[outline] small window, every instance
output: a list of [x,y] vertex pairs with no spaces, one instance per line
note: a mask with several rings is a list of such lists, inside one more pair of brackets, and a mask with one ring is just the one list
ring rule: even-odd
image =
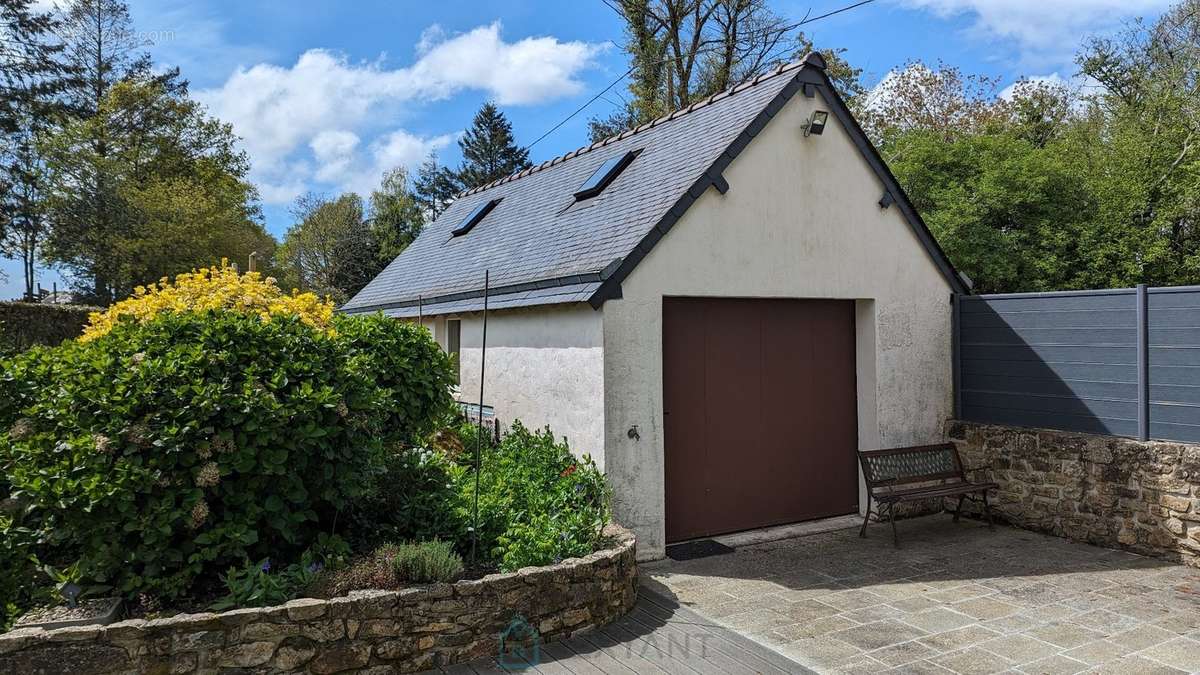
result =
[[500,199],[493,199],[478,205],[469,213],[451,233],[455,237],[465,235],[474,227],[499,203]]
[[456,319],[447,320],[447,353],[451,356],[453,363],[454,383],[458,385],[461,381],[461,367],[460,362],[461,340],[461,321]]
[[636,150],[610,158],[601,164],[584,183],[574,195],[577,200],[584,200],[595,196],[601,193],[633,160],[637,154]]

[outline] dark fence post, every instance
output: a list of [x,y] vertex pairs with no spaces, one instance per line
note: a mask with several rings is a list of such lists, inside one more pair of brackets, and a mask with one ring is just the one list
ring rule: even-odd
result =
[[953,292],[951,296],[952,308],[952,376],[953,398],[953,415],[956,420],[962,418],[961,363],[961,295]]
[[1149,353],[1148,296],[1147,284],[1138,284],[1136,290],[1136,309],[1137,325],[1136,342],[1137,348],[1138,410],[1138,439],[1144,441],[1149,440],[1150,409],[1149,402]]

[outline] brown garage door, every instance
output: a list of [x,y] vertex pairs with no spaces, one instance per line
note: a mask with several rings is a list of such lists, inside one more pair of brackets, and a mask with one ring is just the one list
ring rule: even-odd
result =
[[666,535],[669,542],[853,512],[857,510],[857,439],[853,301],[698,298],[665,298],[664,303],[664,388]]

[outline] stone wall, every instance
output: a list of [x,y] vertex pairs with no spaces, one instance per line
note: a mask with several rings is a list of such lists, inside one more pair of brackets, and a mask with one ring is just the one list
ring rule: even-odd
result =
[[583,558],[474,580],[394,591],[367,591],[329,600],[299,599],[278,607],[242,609],[219,613],[195,614],[152,620],[128,620],[104,626],[88,626],[51,630],[23,629],[0,636],[0,673],[153,673],[288,672],[322,674],[346,671],[380,673],[411,672],[498,654],[500,634],[518,615],[539,632],[542,640],[564,639],[579,632],[612,621],[632,609],[636,594],[635,544],[631,532],[610,525],[611,547]]
[[1001,485],[993,498],[993,512],[1017,526],[1099,545],[1123,548],[1200,567],[1200,445],[1153,441],[1141,442],[1125,438],[958,422],[952,422],[949,431],[972,480],[991,480]]

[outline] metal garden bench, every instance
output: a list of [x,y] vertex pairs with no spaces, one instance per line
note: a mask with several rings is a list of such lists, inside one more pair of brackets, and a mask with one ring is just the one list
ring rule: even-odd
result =
[[964,499],[981,500],[989,527],[993,527],[992,517],[987,498],[987,491],[999,486],[995,483],[973,483],[967,480],[956,446],[951,443],[877,450],[859,451],[859,457],[868,491],[867,510],[859,537],[865,537],[867,525],[872,511],[872,502],[877,504],[875,512],[881,520],[885,510],[892,525],[894,543],[898,548],[899,544],[895,521],[895,505],[902,502],[959,496],[953,520],[958,521]]

